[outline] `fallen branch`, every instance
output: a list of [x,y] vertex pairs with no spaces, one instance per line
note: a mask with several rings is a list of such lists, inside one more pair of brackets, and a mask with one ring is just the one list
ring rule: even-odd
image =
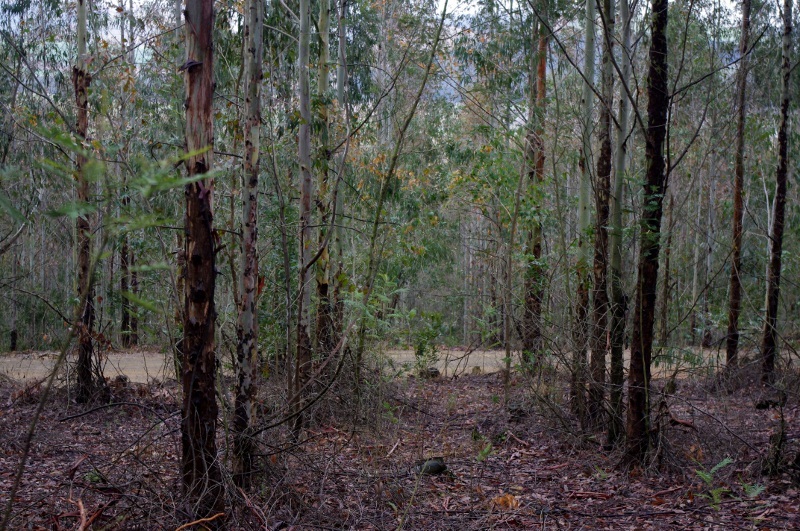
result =
[[223,511],[210,517],[204,518],[191,522],[182,525],[177,528],[176,527],[176,531],[182,531],[196,525],[205,523],[210,522],[216,519],[225,515]]

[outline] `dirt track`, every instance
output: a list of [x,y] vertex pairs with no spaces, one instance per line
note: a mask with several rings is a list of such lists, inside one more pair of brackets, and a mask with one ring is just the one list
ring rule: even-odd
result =
[[[133,351],[115,351],[108,354],[105,360],[104,374],[111,379],[120,374],[126,375],[132,382],[145,383],[153,379],[161,380],[174,377],[174,371],[170,355],[166,353],[152,350],[137,350]],[[504,365],[505,352],[500,350],[478,350],[470,352],[454,349],[443,349],[439,352],[438,369],[445,375],[470,373],[478,366],[481,373],[489,373],[499,371]],[[4,375],[16,380],[29,381],[45,378],[54,365],[58,355],[56,351],[38,351],[10,354],[0,354],[0,375]],[[390,361],[389,366],[399,373],[404,369],[414,371],[416,361],[413,350],[389,350],[383,355]],[[683,369],[677,373],[679,378],[688,374],[684,369],[706,371],[716,364],[717,352],[709,350],[703,353],[705,360],[700,367],[686,359],[679,361],[678,366]],[[675,364],[655,366],[652,373],[655,377],[671,375],[675,368]],[[67,363],[74,363],[74,357],[69,357]],[[518,362],[517,353],[514,353],[514,363]],[[629,350],[625,354],[627,364]]]

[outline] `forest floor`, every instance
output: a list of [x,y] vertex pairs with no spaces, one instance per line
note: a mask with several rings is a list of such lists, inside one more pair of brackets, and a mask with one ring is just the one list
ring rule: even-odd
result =
[[[798,453],[800,417],[796,382],[787,386],[789,400],[782,408],[755,409],[764,394],[747,366],[732,384],[720,385],[717,379],[684,378],[670,394],[663,393],[665,380],[653,382],[654,457],[646,467],[623,467],[621,450],[604,448],[605,434],[579,430],[568,408],[568,385],[553,368],[531,376],[512,375],[507,401],[501,373],[466,374],[456,378],[397,378],[375,386],[364,399],[373,406],[368,413],[354,420],[342,389],[320,403],[302,441],[294,444],[281,427],[265,432],[262,486],[249,493],[228,489],[228,529],[725,529],[800,529],[798,471],[788,464]],[[189,520],[180,492],[180,389],[173,380],[137,384],[111,380],[112,404],[87,406],[73,404],[64,389],[55,390],[39,420],[20,489],[14,501],[10,529],[76,529],[85,523],[84,529],[175,529]],[[5,379],[0,386],[0,492],[9,493],[23,451],[25,437],[43,388],[35,381],[20,383]],[[772,477],[762,474],[780,427],[785,426],[780,471]],[[448,469],[441,474],[420,474],[420,461],[440,456]],[[227,462],[225,429],[219,429],[222,458]],[[263,417],[280,414],[262,403]]]

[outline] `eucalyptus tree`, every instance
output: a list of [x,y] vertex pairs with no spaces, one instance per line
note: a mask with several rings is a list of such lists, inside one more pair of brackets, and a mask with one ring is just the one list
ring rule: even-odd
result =
[[[224,511],[224,493],[216,442],[217,421],[215,331],[216,243],[213,225],[213,206],[214,178],[207,174],[212,170],[214,140],[213,131],[214,58],[213,50],[214,0],[187,0],[185,11],[185,33],[186,59],[181,68],[184,74],[186,93],[185,117],[186,165],[190,182],[186,184],[185,243],[186,268],[182,374],[183,399],[181,428],[182,442],[182,477],[184,489],[195,517],[208,518]],[[217,519],[211,525],[220,525]]]
[[628,400],[626,434],[626,456],[631,462],[643,461],[649,448],[650,434],[650,387],[651,365],[659,259],[661,221],[663,209],[663,198],[666,191],[667,177],[664,153],[669,99],[667,79],[668,67],[667,28],[668,24],[668,0],[651,0],[651,26],[647,91],[647,128],[645,138],[645,179],[643,189],[640,242],[628,386]]
[[736,110],[737,114],[735,148],[733,206],[732,221],[731,266],[729,290],[728,328],[726,342],[726,358],[728,366],[734,366],[738,364],[737,356],[739,339],[739,319],[742,295],[741,267],[744,203],[744,157],[745,145],[746,101],[750,24],[751,0],[742,0],[741,32],[740,36],[739,53],[740,62],[737,75],[736,94]]
[[591,138],[594,97],[595,59],[595,0],[586,0],[584,54],[583,74],[584,82],[582,93],[582,147],[580,159],[581,176],[580,180],[578,210],[578,258],[576,270],[577,278],[577,286],[575,308],[575,324],[573,330],[573,359],[571,388],[572,408],[583,424],[586,416],[586,358],[588,334],[589,279],[589,241],[590,215],[589,192],[591,188]]
[[[548,27],[546,23],[547,1],[542,1],[538,10],[543,20],[536,31],[535,17],[531,17],[532,35],[531,41],[529,79],[529,109],[527,130],[525,144],[525,165],[528,176],[528,196],[531,200],[531,207],[541,208],[541,189],[544,178],[545,155],[544,150],[544,129],[546,86],[546,71],[548,40]],[[524,281],[524,320],[522,338],[523,348],[528,358],[524,361],[529,364],[535,363],[541,354],[542,346],[542,310],[545,276],[545,268],[542,262],[542,212],[536,215],[528,234],[527,250],[528,258]]]
[[261,115],[261,93],[263,50],[263,0],[248,0],[245,7],[244,45],[245,105],[246,115],[243,126],[244,147],[243,170],[242,230],[241,299],[238,311],[237,334],[237,381],[233,428],[235,434],[234,445],[234,479],[241,488],[249,488],[252,479],[254,454],[254,445],[250,431],[254,420],[254,402],[258,369],[258,330],[257,306],[259,271],[257,248],[258,222],[258,197]]
[[767,280],[766,305],[761,345],[762,367],[761,379],[763,383],[772,383],[774,379],[775,361],[778,335],[777,326],[778,302],[779,303],[786,202],[788,163],[788,138],[790,91],[792,36],[792,0],[784,0],[782,17],[783,23],[781,72],[781,92],[780,121],[778,133],[778,164],[776,174],[776,188],[772,224],[769,236],[770,242],[770,251]]
[[[92,246],[91,236],[92,230],[89,212],[82,212],[76,219],[78,269],[77,274],[78,304],[75,325],[78,329],[77,398],[78,402],[87,402],[92,398],[97,383],[93,373],[93,332],[95,319],[94,292],[91,274]],[[87,153],[90,148],[87,142],[89,124],[88,97],[92,77],[88,70],[89,58],[87,52],[87,0],[77,0],[77,60],[72,72],[72,78],[77,116],[75,131],[79,147],[76,156],[76,173],[77,201],[87,206],[90,198],[90,185],[87,173],[89,162]]]
[[319,52],[317,69],[318,129],[318,162],[316,166],[319,170],[318,200],[317,205],[319,211],[318,256],[316,266],[317,317],[316,328],[316,344],[320,355],[325,357],[334,349],[334,332],[332,292],[331,287],[331,258],[329,250],[331,239],[330,226],[331,217],[335,215],[335,201],[336,191],[331,188],[330,177],[331,173],[330,168],[332,157],[330,142],[329,112],[330,92],[330,0],[319,0],[319,14],[317,28],[319,32]]
[[312,359],[311,324],[311,303],[312,285],[310,275],[313,255],[312,204],[314,200],[314,192],[312,176],[311,143],[311,128],[312,122],[309,67],[310,55],[310,0],[300,0],[298,13],[299,19],[298,59],[297,67],[298,77],[298,96],[300,120],[298,142],[298,154],[300,181],[300,192],[299,209],[300,223],[299,234],[300,258],[299,262],[296,353],[290,397],[294,410],[293,429],[296,437],[303,426],[302,397],[309,379]]
[[615,13],[613,0],[597,0],[600,7],[603,35],[603,50],[601,76],[601,97],[600,118],[598,126],[598,136],[600,147],[594,184],[595,206],[594,251],[592,296],[593,302],[593,322],[591,340],[590,380],[588,402],[588,416],[591,422],[596,423],[601,420],[604,404],[607,340],[608,312],[609,308],[608,293],[608,230],[610,210],[610,183],[612,167],[612,114],[614,85],[613,64],[614,21]]
[[616,443],[622,435],[623,412],[622,407],[624,376],[624,359],[625,317],[627,309],[627,301],[622,284],[622,215],[624,186],[627,164],[627,154],[630,148],[628,127],[631,104],[626,91],[630,90],[631,70],[631,25],[632,17],[628,0],[619,0],[619,11],[621,26],[619,43],[621,47],[620,98],[616,126],[616,139],[614,169],[614,185],[611,200],[610,225],[612,229],[609,240],[610,261],[609,266],[611,302],[610,323],[610,368],[608,438],[610,444]]

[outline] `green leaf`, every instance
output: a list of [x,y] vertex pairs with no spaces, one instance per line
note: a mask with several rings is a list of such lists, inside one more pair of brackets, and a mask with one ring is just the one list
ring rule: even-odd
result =
[[733,463],[733,460],[729,457],[727,457],[721,461],[711,469],[710,473],[712,475],[719,471],[721,469]]
[[66,216],[73,220],[75,220],[80,217],[95,213],[98,210],[96,206],[82,201],[76,201],[74,202],[69,202],[55,209],[46,212],[47,215],[53,217],[59,217]]
[[0,194],[0,207],[14,220],[18,223],[23,224],[27,222],[26,217],[17,209],[13,206],[11,202],[4,194]]
[[699,470],[695,470],[696,474],[708,485],[710,485],[713,481],[713,475],[710,473],[703,471]]
[[121,293],[122,296],[134,304],[152,312],[157,313],[158,309],[153,301],[146,300],[141,298],[129,291],[126,291]]

